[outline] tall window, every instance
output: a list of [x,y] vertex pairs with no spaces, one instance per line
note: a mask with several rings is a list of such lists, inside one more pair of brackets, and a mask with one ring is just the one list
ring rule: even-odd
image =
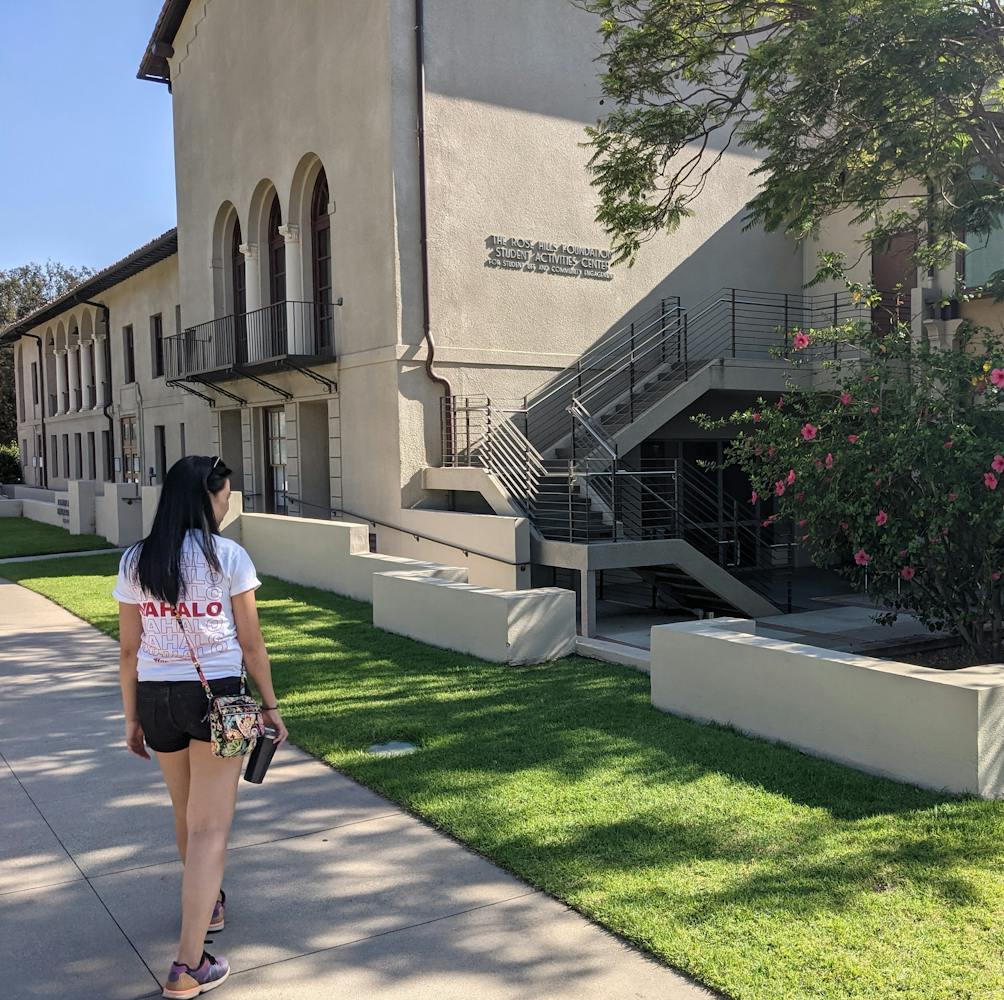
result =
[[155,471],[156,479],[159,484],[163,484],[167,469],[166,438],[165,425],[154,425]]
[[54,434],[50,436],[50,448],[49,452],[50,456],[51,472],[53,477],[58,476],[58,445],[57,436]]
[[150,327],[152,370],[152,376],[156,378],[164,375],[163,325],[161,313],[150,316]]
[[74,454],[75,462],[74,467],[76,480],[81,480],[83,477],[83,461],[82,434],[78,432],[74,434]]
[[242,236],[239,221],[235,221],[232,235],[231,248],[231,270],[233,293],[233,315],[240,316],[246,312],[246,281],[244,257],[240,250],[242,242]]
[[311,201],[312,267],[317,330],[317,354],[332,354],[333,342],[332,266],[331,258],[330,219],[328,213],[329,196],[326,176],[323,168],[316,181]]
[[124,379],[124,383],[131,383],[135,381],[135,371],[134,338],[132,325],[128,325],[123,328],[123,345]]
[[63,478],[70,479],[70,440],[68,434],[62,434],[62,462]]
[[102,435],[104,462],[104,479],[108,482],[114,482],[115,477],[114,462],[114,450],[112,432],[106,429],[102,431]]
[[180,457],[185,457],[187,453],[186,436],[186,432],[185,423],[181,422],[180,425]]
[[87,434],[87,464],[88,479],[92,480],[96,480],[97,476],[96,447],[96,440],[94,431],[89,431]]
[[32,393],[33,402],[36,406],[39,402],[39,391],[38,368],[37,362],[31,362],[31,369]]
[[264,497],[266,513],[287,514],[287,457],[285,433],[285,409],[281,406],[263,409],[264,428],[266,489]]
[[276,194],[272,200],[268,224],[269,280],[270,304],[284,302],[286,298],[286,274],[285,241],[279,230],[282,224],[281,213],[278,196]]
[[136,417],[132,416],[121,418],[122,476],[122,482],[140,483],[139,450],[138,446]]

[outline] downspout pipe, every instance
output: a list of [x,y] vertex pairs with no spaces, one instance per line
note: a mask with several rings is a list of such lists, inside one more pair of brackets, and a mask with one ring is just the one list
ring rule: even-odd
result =
[[[415,0],[416,90],[417,112],[417,136],[420,228],[420,245],[422,269],[423,336],[427,346],[425,369],[427,376],[433,383],[442,386],[446,399],[453,395],[450,382],[435,370],[435,343],[431,328],[430,303],[427,198],[425,130],[426,105],[424,0]],[[446,448],[450,450],[451,429],[448,421],[444,424]]]
[[[102,407],[102,412],[108,423],[109,439],[111,454],[106,456],[106,464],[105,475],[111,469],[114,483],[114,461],[115,443],[114,420],[110,412],[112,396],[112,374],[110,363],[106,373],[108,381],[108,391],[107,398]],[[110,346],[111,340],[110,310],[106,303],[90,300],[79,300],[80,304],[90,305],[100,310],[104,319],[106,335]]]
[[[25,333],[21,335],[35,340],[37,345],[40,392],[41,436],[42,442],[42,487],[48,489],[48,473],[47,438],[45,424],[45,411],[47,403],[47,398],[45,386],[45,361],[43,353],[43,343],[40,336],[30,333]],[[22,383],[22,392],[24,387]]]

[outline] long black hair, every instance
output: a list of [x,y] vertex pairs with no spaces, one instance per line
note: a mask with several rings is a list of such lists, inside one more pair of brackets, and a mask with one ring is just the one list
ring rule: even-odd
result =
[[214,536],[220,533],[212,507],[211,496],[223,489],[232,472],[219,458],[200,456],[186,456],[175,463],[167,473],[151,530],[148,536],[128,551],[127,564],[130,573],[145,593],[174,606],[186,589],[181,564],[181,548],[187,533],[194,530],[197,542],[212,570],[219,573],[221,568],[215,549]]

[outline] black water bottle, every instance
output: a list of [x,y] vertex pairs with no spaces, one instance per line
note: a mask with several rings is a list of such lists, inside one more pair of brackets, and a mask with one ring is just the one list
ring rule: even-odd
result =
[[276,744],[273,739],[277,734],[277,729],[266,725],[264,733],[257,741],[249,757],[244,776],[245,780],[252,783],[261,784],[275,752]]

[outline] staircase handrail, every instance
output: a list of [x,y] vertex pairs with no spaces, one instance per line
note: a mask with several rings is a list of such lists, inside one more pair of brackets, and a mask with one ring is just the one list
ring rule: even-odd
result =
[[574,397],[567,410],[577,424],[585,429],[588,434],[592,437],[603,451],[616,463],[618,456],[618,449],[615,441],[603,432],[583,405]]
[[[527,409],[540,404],[570,382],[579,377],[582,365],[603,359],[617,352],[620,347],[620,341],[626,338],[637,337],[664,321],[667,315],[666,304],[671,301],[678,318],[682,311],[679,295],[662,298],[659,305],[647,310],[634,320],[628,322],[603,338],[580,355],[574,364],[566,367],[551,380],[543,384],[524,398]],[[646,318],[658,312],[655,318],[650,321]]]

